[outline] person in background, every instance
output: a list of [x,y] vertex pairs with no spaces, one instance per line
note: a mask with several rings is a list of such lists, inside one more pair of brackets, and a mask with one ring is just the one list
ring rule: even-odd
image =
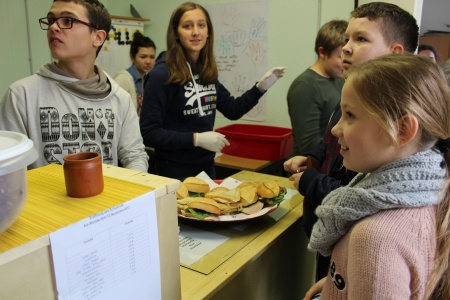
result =
[[130,58],[132,62],[131,66],[128,69],[119,71],[115,76],[114,80],[131,95],[132,99],[137,111],[139,116],[142,104],[142,100],[144,76],[152,69],[155,63],[156,55],[156,47],[154,42],[149,37],[145,36],[139,31],[135,31],[132,42],[130,46]]
[[321,299],[450,299],[450,275],[449,270],[450,236],[450,118],[450,92],[440,67],[429,59],[411,54],[390,54],[351,68],[343,89],[341,104],[343,114],[332,130],[340,145],[344,167],[360,172],[348,185],[330,192],[317,209],[318,221],[314,226],[308,248],[327,256],[331,254],[331,264],[329,274],[313,286],[304,299],[308,299],[321,290]]
[[129,94],[125,91],[99,67],[95,65],[95,60],[111,27],[111,18],[103,4],[96,0],[54,0],[46,17],[39,19],[41,29],[46,31],[51,55],[57,62],[43,65],[37,73],[13,83],[6,92],[0,105],[0,129],[23,133],[31,139],[39,154],[38,160],[32,164],[31,169],[53,163],[62,164],[64,156],[71,153],[86,151],[101,153],[103,163],[117,166],[120,164],[126,168],[147,172],[148,159],[139,129],[138,118]]
[[437,51],[436,50],[433,46],[425,44],[422,44],[418,46],[418,49],[417,54],[423,56],[429,57],[433,62],[437,63],[438,59]]
[[446,76],[449,87],[450,87],[450,58],[444,63],[443,68],[443,70]]
[[333,20],[324,24],[317,33],[314,50],[318,56],[316,62],[297,77],[292,83],[288,91],[287,96],[288,107],[291,124],[294,143],[293,155],[299,155],[314,147],[319,144],[325,132],[330,117],[340,98],[340,94],[344,83],[341,53],[342,47],[345,43],[344,35],[348,22],[343,20]]
[[285,67],[272,68],[254,85],[240,97],[234,98],[218,80],[218,70],[214,56],[214,29],[208,13],[201,5],[187,1],[177,7],[170,18],[167,35],[167,50],[164,56],[149,74],[145,87],[144,98],[140,120],[140,126],[145,145],[155,149],[155,171],[157,175],[183,180],[187,177],[196,175],[203,171],[215,180],[214,158],[216,153],[229,143],[225,136],[213,130],[217,110],[230,120],[237,120],[257,104],[262,95],[284,75]]
[[[352,67],[366,61],[387,53],[414,53],[418,45],[419,28],[415,19],[412,15],[394,4],[379,2],[372,2],[360,6],[351,12],[351,17],[345,33],[346,43],[342,49],[343,66],[345,78]],[[344,167],[340,153],[341,148],[336,137],[331,133],[331,129],[335,126],[342,114],[339,104],[335,110],[330,120],[323,141],[315,148],[310,150],[303,156],[296,156],[284,162],[284,169],[293,174],[290,178],[303,196],[304,194],[302,225],[308,237],[311,235],[313,225],[317,220],[315,210],[322,202],[325,196],[338,187],[347,185],[357,173]],[[318,254],[316,280],[325,277],[329,270],[329,258]],[[305,167],[308,160],[318,160],[319,169]]]

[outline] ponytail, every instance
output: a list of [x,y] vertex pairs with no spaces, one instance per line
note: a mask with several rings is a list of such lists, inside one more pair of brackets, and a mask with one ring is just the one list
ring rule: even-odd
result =
[[450,299],[450,267],[449,263],[450,259],[450,138],[439,141],[436,145],[439,150],[443,153],[447,170],[446,180],[444,185],[442,198],[438,205],[437,212],[437,244],[435,262],[435,267],[429,281],[425,299],[433,300],[436,299]]

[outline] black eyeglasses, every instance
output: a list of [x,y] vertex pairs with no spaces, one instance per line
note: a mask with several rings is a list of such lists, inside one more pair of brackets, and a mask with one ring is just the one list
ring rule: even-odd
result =
[[57,23],[58,27],[61,29],[71,29],[73,25],[74,22],[78,22],[92,28],[97,29],[94,25],[91,24],[77,19],[72,17],[64,17],[52,18],[47,17],[43,18],[40,18],[39,21],[40,26],[42,30],[49,30],[50,26],[51,26],[55,23]]

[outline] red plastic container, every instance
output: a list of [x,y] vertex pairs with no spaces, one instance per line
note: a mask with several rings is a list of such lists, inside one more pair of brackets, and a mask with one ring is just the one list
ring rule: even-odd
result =
[[288,128],[270,126],[246,124],[234,124],[215,129],[218,132],[224,134],[230,143],[230,146],[227,146],[222,149],[222,153],[242,157],[264,160],[268,160],[272,161],[279,160],[288,156],[292,153],[293,147],[292,129]]

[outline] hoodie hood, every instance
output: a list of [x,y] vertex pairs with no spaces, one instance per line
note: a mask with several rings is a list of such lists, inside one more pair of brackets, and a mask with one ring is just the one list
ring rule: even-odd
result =
[[95,65],[95,71],[98,76],[82,80],[75,78],[70,74],[59,68],[54,64],[49,63],[43,66],[38,70],[37,75],[45,77],[49,79],[57,81],[59,86],[68,92],[82,99],[92,101],[100,101],[109,96],[113,91],[111,83],[111,78],[99,67]]

